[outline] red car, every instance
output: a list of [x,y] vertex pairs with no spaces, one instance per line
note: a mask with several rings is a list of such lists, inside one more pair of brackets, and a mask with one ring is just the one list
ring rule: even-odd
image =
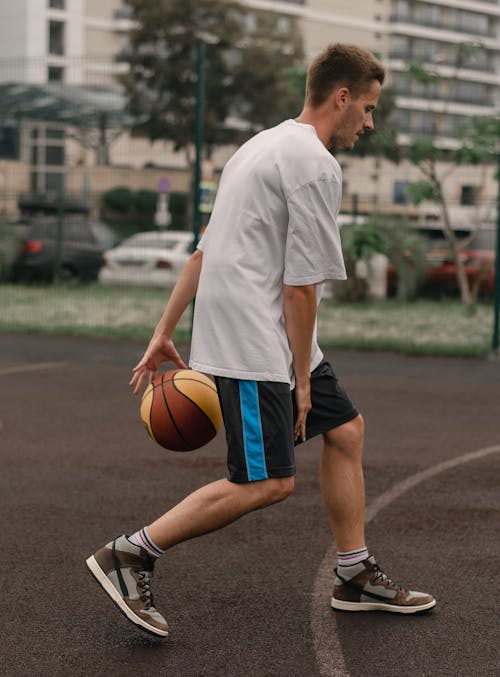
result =
[[[427,257],[428,263],[424,274],[423,285],[423,290],[432,290],[457,293],[459,289],[457,278],[456,265],[449,250],[430,250]],[[489,294],[493,293],[495,278],[495,252],[487,249],[471,249],[464,251],[460,254],[465,266],[465,271],[471,287],[478,284],[481,294]]]

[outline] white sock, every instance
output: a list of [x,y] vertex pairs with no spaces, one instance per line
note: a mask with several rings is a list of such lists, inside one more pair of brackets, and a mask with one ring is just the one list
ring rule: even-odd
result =
[[367,546],[359,549],[351,551],[337,553],[338,561],[338,565],[343,567],[350,566],[354,565],[368,558],[369,556]]
[[147,551],[150,555],[156,559],[166,551],[160,549],[152,540],[149,535],[146,527],[145,527],[135,533],[131,536],[127,537],[130,542],[142,548]]

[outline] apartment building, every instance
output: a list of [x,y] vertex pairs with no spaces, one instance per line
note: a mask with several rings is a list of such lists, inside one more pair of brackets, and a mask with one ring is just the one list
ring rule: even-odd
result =
[[[243,4],[256,9],[279,12],[284,17],[296,17],[301,23],[308,60],[330,42],[338,40],[360,44],[378,54],[388,71],[388,81],[396,95],[396,118],[401,143],[408,142],[410,135],[437,131],[442,146],[456,145],[456,130],[466,117],[473,115],[495,115],[500,108],[500,4],[498,0],[358,0],[354,2],[347,0],[240,0]],[[0,3],[0,80],[39,84],[56,81],[70,85],[111,85],[121,66],[113,60],[125,43],[131,23],[130,13],[123,0],[19,0],[15,3]],[[384,160],[358,159],[351,155],[341,156],[345,176],[344,209],[356,208],[365,211],[376,209],[411,212],[433,220],[436,210],[431,204],[416,210],[405,204],[404,185],[420,177],[416,169],[405,161],[396,167]],[[464,225],[471,216],[480,186],[483,200],[491,212],[497,192],[492,169],[484,181],[476,169],[462,168],[455,172],[448,186],[457,224]],[[185,160],[173,152],[168,144],[157,144],[155,148],[137,141],[132,154],[127,138],[120,138],[113,146],[111,157],[113,163],[131,163],[138,169],[161,155],[165,164],[181,169]],[[409,61],[417,62],[440,76],[435,82],[423,83],[409,79],[405,72]],[[35,146],[44,146],[43,134],[39,131]],[[51,185],[40,178],[38,190]],[[228,153],[221,152],[221,163]]]
[[[298,17],[302,24],[307,56],[311,59],[327,42],[340,41],[361,44],[378,55],[388,70],[388,81],[395,94],[395,121],[399,130],[399,142],[406,145],[412,136],[432,133],[443,148],[457,145],[457,131],[467,118],[474,115],[498,115],[500,108],[500,3],[496,0],[359,0],[355,3],[343,0],[244,0],[248,6]],[[428,204],[415,209],[406,204],[404,188],[407,183],[422,178],[417,169],[405,161],[396,167],[387,161],[370,159],[360,160],[347,155],[342,158],[345,180],[344,209],[348,210],[350,201],[362,210],[380,209],[411,214],[418,220],[433,222],[439,219],[439,213],[434,205]],[[494,222],[497,187],[493,168],[486,172],[473,167],[462,167],[453,172],[446,185],[451,207],[451,215],[456,227],[466,227],[473,219]],[[409,78],[406,72],[411,61],[440,77],[428,83]]]
[[121,0],[19,0],[15,2],[0,2],[0,81],[16,80],[20,82],[31,83],[61,82],[80,85],[113,83],[113,75],[121,69],[119,65],[112,62],[121,48],[130,25],[129,12]]

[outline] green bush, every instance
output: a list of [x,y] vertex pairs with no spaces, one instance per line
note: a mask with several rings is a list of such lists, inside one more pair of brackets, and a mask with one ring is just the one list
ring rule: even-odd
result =
[[188,194],[183,192],[178,192],[174,191],[169,194],[168,203],[168,207],[171,217],[171,221],[170,228],[177,230],[185,229],[187,225],[188,215]]
[[401,301],[408,301],[415,300],[424,275],[426,260],[426,241],[423,235],[404,224],[395,222],[386,224],[381,230],[385,252],[395,269],[397,278],[396,291],[396,298]]
[[158,194],[156,191],[144,189],[133,192],[133,207],[135,211],[141,214],[154,214],[157,208]]
[[[102,201],[103,206],[102,215],[103,219],[119,230],[123,234],[128,234],[142,230],[155,228],[154,217],[157,208],[158,194],[155,190],[141,189],[134,191],[124,186],[118,186],[107,191],[103,194]],[[168,194],[168,209],[171,217],[170,228],[174,230],[185,230],[188,226],[189,197],[187,193],[174,191]]]
[[120,186],[109,190],[103,194],[103,201],[105,206],[114,211],[124,214],[130,211],[133,205],[134,199],[132,191],[128,187]]

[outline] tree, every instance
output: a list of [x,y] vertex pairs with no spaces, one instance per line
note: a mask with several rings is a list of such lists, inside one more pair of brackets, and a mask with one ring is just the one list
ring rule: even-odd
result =
[[302,63],[302,45],[298,29],[293,18],[286,26],[282,26],[282,18],[272,13],[250,10],[230,0],[129,0],[135,24],[129,35],[129,44],[119,58],[129,64],[129,71],[123,78],[130,112],[135,120],[134,131],[153,139],[173,140],[176,150],[185,149],[189,154],[194,134],[195,86],[196,74],[194,45],[199,38],[206,42],[205,77],[204,138],[208,149],[214,144],[239,142],[263,127],[269,126],[300,110],[301,98],[288,82],[287,70]]
[[[428,134],[413,137],[408,150],[410,160],[421,172],[423,179],[408,185],[408,196],[416,205],[426,200],[434,201],[440,208],[443,232],[449,244],[452,257],[455,265],[461,299],[465,306],[472,307],[476,301],[479,285],[472,285],[467,276],[462,252],[476,235],[482,224],[479,216],[467,238],[459,238],[451,221],[449,203],[445,190],[446,181],[457,167],[464,164],[477,165],[486,163],[492,159],[492,151],[496,146],[499,126],[497,120],[488,117],[472,118],[464,125],[459,126],[454,130],[457,137],[455,147],[445,149],[439,142],[439,137],[446,135],[442,127],[445,122],[447,109],[438,112],[429,111],[430,121],[430,130]],[[419,63],[407,63],[406,75],[430,96],[443,80],[438,74],[424,67]],[[468,60],[477,47],[468,43],[463,43],[456,46],[456,71]]]

